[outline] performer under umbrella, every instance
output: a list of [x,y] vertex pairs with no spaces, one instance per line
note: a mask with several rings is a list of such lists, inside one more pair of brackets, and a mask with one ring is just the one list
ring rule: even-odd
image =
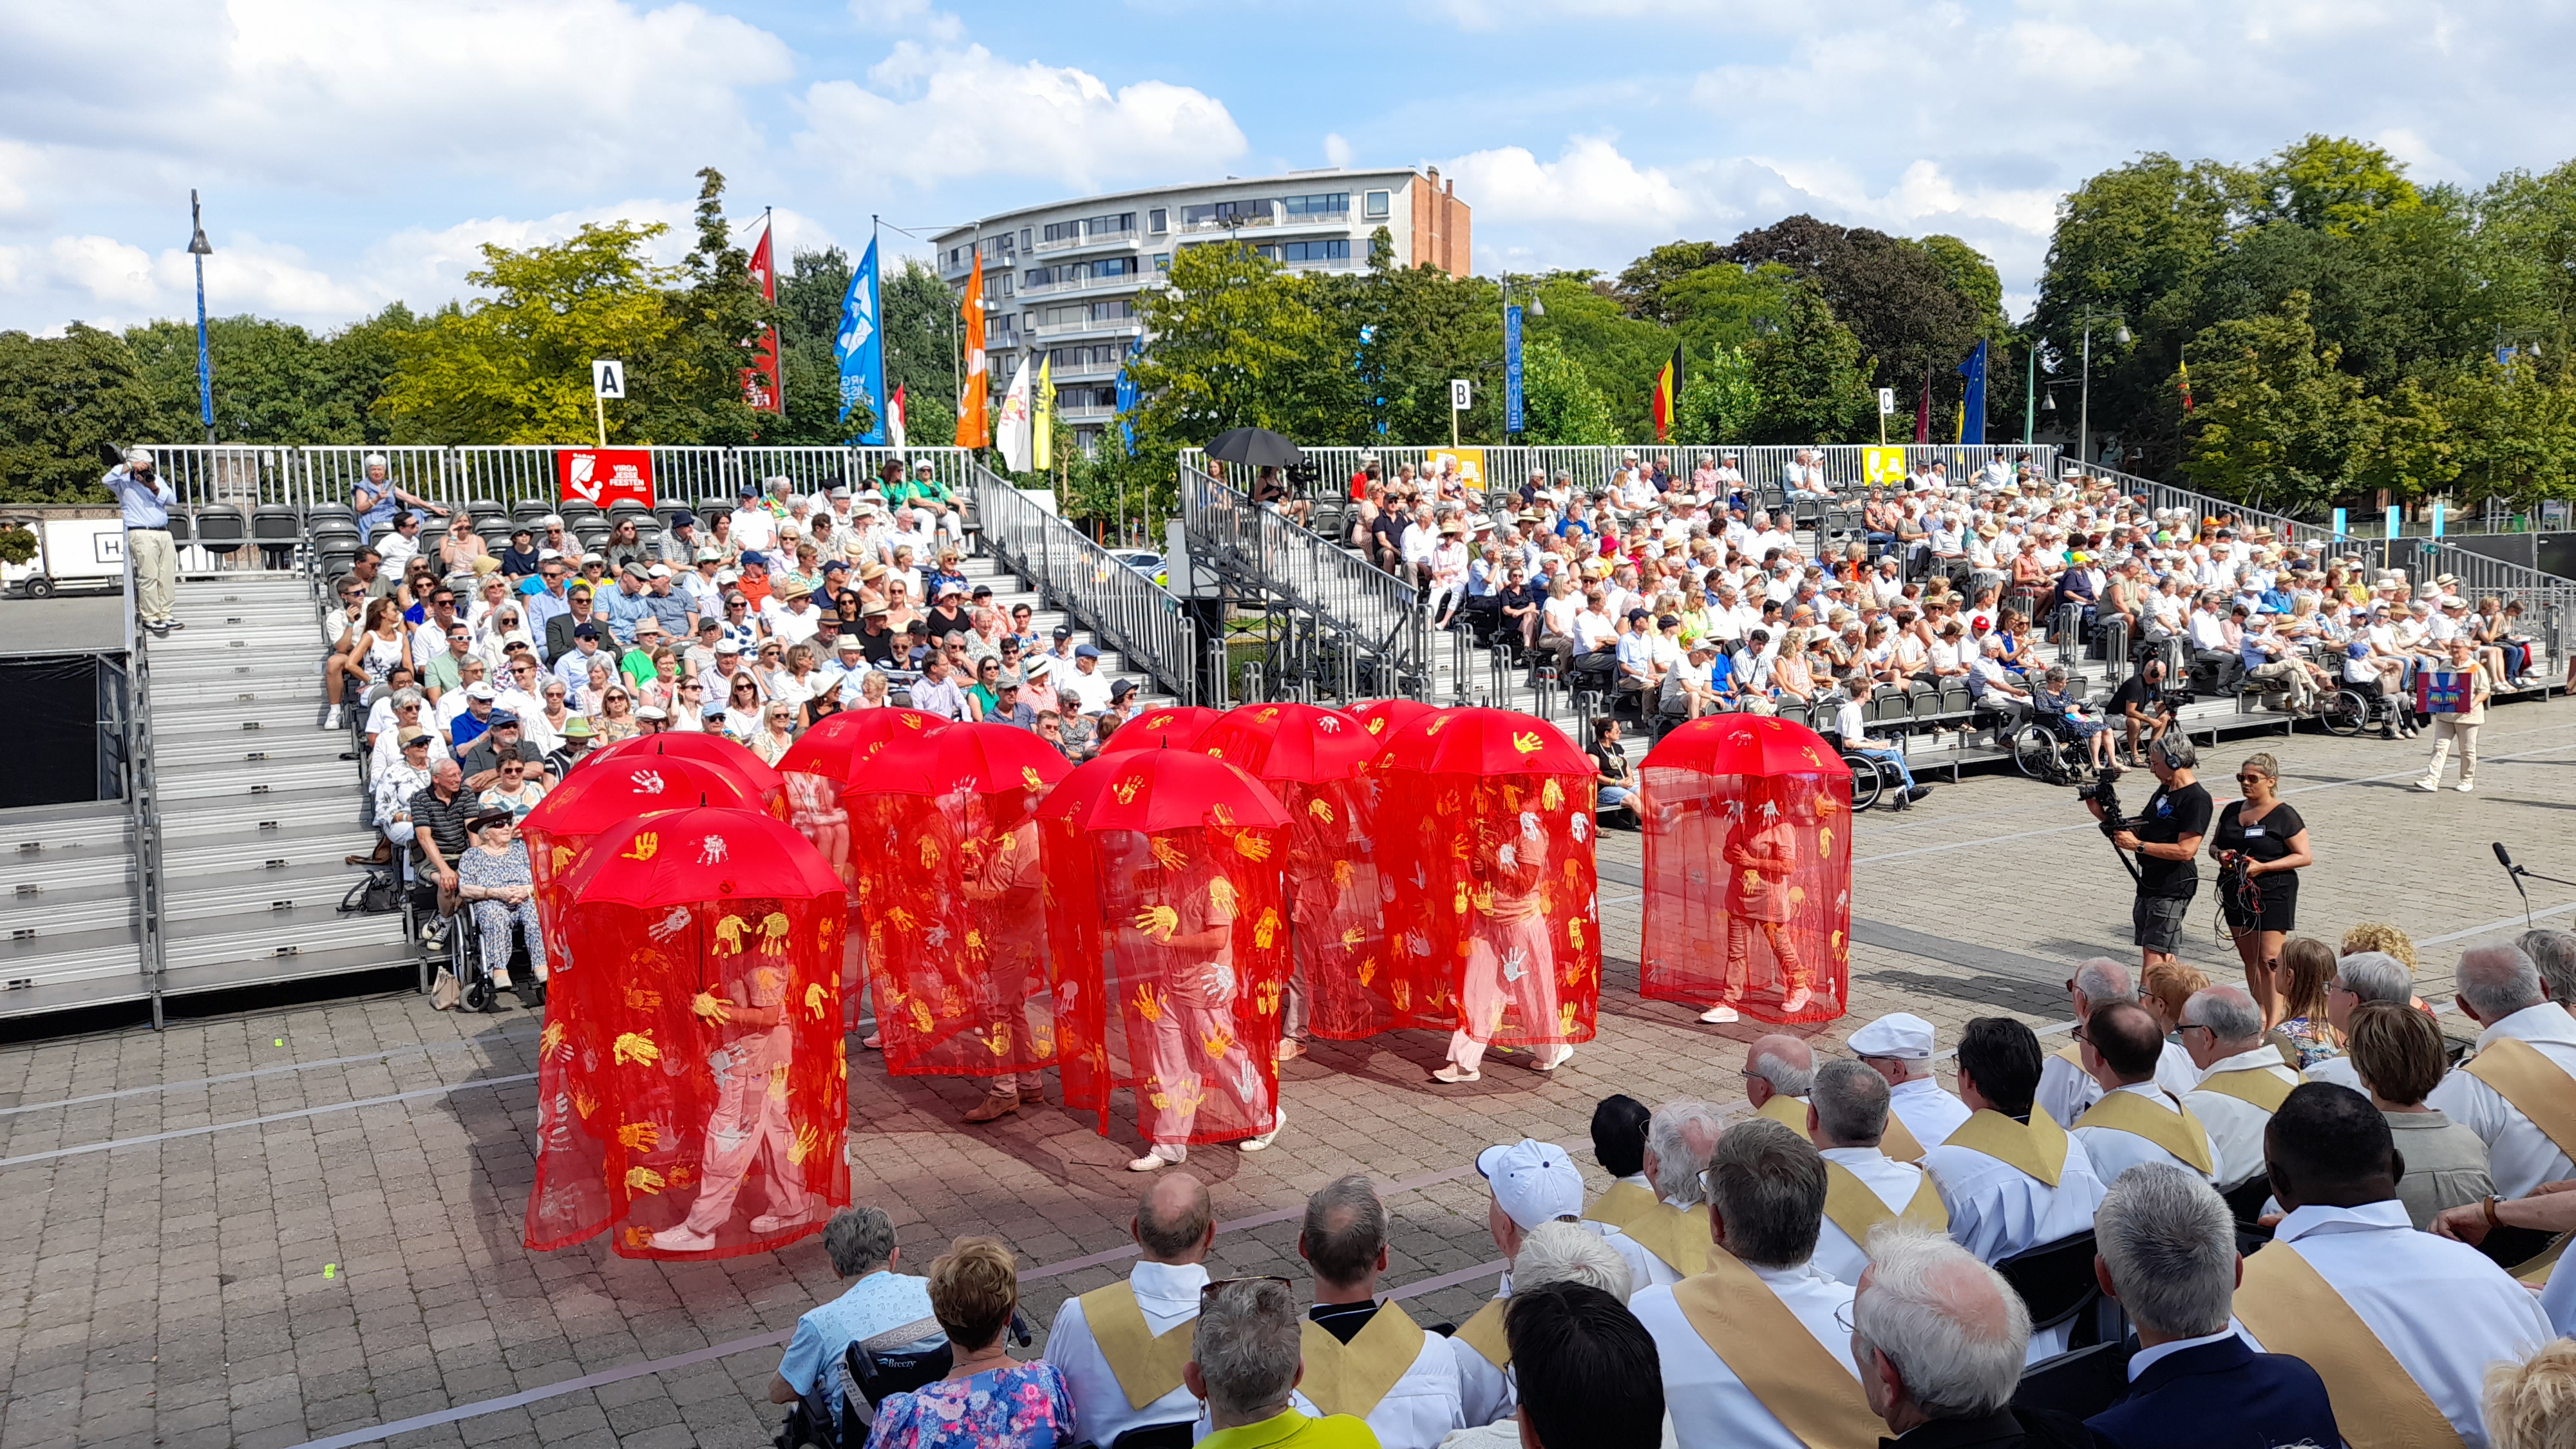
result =
[[[852,929],[847,933],[843,966],[844,1008],[855,1024],[864,978],[864,923],[860,918],[859,871],[854,857],[848,806],[843,797],[863,766],[892,743],[944,729],[949,722],[918,710],[892,707],[837,713],[809,728],[779,762],[789,808],[788,822],[815,845],[847,887]],[[873,1034],[862,1044],[872,1049],[881,1046],[881,1036]]]

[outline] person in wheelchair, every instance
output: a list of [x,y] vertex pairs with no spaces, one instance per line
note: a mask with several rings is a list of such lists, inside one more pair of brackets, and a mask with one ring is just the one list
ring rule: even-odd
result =
[[[524,1008],[543,1006],[548,966],[533,896],[531,865],[511,811],[503,807],[478,815],[467,824],[472,842],[454,862],[458,899],[471,911],[481,962],[495,990],[511,990]],[[532,981],[514,984],[510,972],[514,925],[526,944]]]
[[1902,751],[1891,745],[1871,742],[1866,736],[1865,711],[1874,689],[1867,672],[1854,669],[1843,681],[1845,700],[1837,712],[1834,729],[1835,742],[1842,751],[1864,756],[1895,772],[1902,788],[1889,807],[1900,811],[1929,794],[1929,788],[1916,783]]
[[[794,1442],[824,1444],[827,1431],[843,1443],[864,1443],[869,1430],[867,1406],[885,1395],[869,1396],[848,1370],[847,1359],[857,1358],[864,1369],[884,1355],[933,1339],[944,1350],[946,1339],[938,1327],[925,1278],[898,1274],[900,1251],[889,1215],[873,1205],[839,1209],[823,1230],[822,1243],[837,1275],[852,1284],[837,1297],[801,1315],[767,1390],[770,1403],[798,1406],[788,1422]],[[863,1415],[855,1425],[844,1421],[844,1401],[855,1386]],[[925,1378],[897,1386],[908,1390],[930,1381]]]
[[2123,770],[2113,757],[2112,736],[2107,723],[2067,693],[2068,676],[2064,667],[2051,666],[2033,687],[2029,709],[2032,722],[2070,744],[2077,744],[2089,751],[2090,763],[2105,778],[2116,778]]

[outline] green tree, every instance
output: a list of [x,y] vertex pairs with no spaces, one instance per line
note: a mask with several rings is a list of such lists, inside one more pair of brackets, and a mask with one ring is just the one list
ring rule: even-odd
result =
[[2422,205],[2423,197],[2404,175],[2404,166],[2379,147],[2350,139],[2311,134],[2268,157],[2255,179],[2267,214],[2305,227],[2347,233]]
[[958,297],[929,265],[907,256],[897,268],[885,269],[881,252],[880,305],[889,399],[898,388],[903,390],[907,407],[908,441],[919,446],[946,445],[954,440],[958,395]]
[[1679,321],[1687,312],[1672,295],[1672,289],[1678,284],[1724,262],[1724,252],[1713,242],[1678,241],[1653,248],[1621,272],[1611,293],[1630,317],[1668,325]]
[[1919,245],[1943,276],[1951,292],[1962,300],[1974,325],[1973,337],[1995,338],[2009,330],[2009,321],[2003,310],[2001,278],[1991,260],[1961,239],[1945,235],[1932,235],[1921,239]]
[[611,438],[662,442],[645,425],[691,399],[665,393],[671,381],[650,363],[680,324],[663,291],[684,274],[649,262],[645,247],[665,226],[622,222],[586,224],[565,242],[518,250],[485,244],[483,265],[466,279],[491,295],[444,308],[424,327],[395,339],[398,366],[378,405],[403,441],[443,443],[566,443],[593,435],[590,360],[603,357],[626,360],[631,403],[608,411]]
[[1742,346],[1717,346],[1696,357],[1686,373],[1676,440],[1692,445],[1739,444],[1751,441],[1760,418],[1762,398],[1749,352]]
[[1665,292],[1675,315],[1674,333],[1694,358],[1717,348],[1742,348],[1765,326],[1774,324],[1783,307],[1783,291],[1797,276],[1784,264],[1766,263],[1748,268],[1723,260],[1675,281]]
[[1776,330],[1756,338],[1747,351],[1756,406],[1749,443],[1818,444],[1849,442],[1876,413],[1870,368],[1853,333],[1838,321],[1817,285],[1804,281],[1785,290]]
[[1606,400],[1617,436],[1606,441],[1631,441],[1651,436],[1651,396],[1654,376],[1669,358],[1678,337],[1672,328],[1631,316],[1613,289],[1602,286],[1591,272],[1558,272],[1539,279],[1534,289],[1547,315],[1526,321],[1527,336],[1548,338]]
[[679,268],[679,285],[664,301],[675,324],[638,373],[630,367],[629,384],[637,431],[654,442],[736,445],[762,441],[777,419],[744,401],[741,374],[751,361],[750,342],[778,317],[776,308],[764,299],[750,275],[748,252],[737,244],[722,207],[724,176],[711,167],[698,171],[701,188],[695,211],[696,243]]
[[1533,444],[1608,446],[1625,441],[1607,398],[1551,337],[1525,338],[1523,350],[1525,441]]
[[2327,504],[2356,490],[2366,460],[2381,444],[2379,409],[2363,397],[2360,380],[2339,370],[2339,348],[2318,342],[2306,293],[2293,293],[2276,313],[2225,321],[2199,334],[2186,349],[2196,406],[2184,429],[2184,472],[2196,489],[2287,511]]
[[36,338],[22,331],[0,331],[0,500],[15,502],[108,502],[99,480],[106,470],[103,449],[145,441],[155,414],[153,394],[131,349],[117,335],[74,321],[57,338]]
[[1956,398],[1960,381],[1952,371],[1988,329],[1992,314],[1969,249],[1956,242],[1942,256],[1922,243],[1866,228],[1846,229],[1801,214],[1739,235],[1728,254],[1741,264],[1777,263],[1816,285],[1835,318],[1851,332],[1873,364],[1872,381],[1911,396],[1929,379],[1936,399]]

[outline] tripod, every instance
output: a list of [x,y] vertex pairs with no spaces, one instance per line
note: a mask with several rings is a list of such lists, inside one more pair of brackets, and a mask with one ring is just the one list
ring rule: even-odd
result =
[[2505,870],[2522,897],[2526,912],[2526,928],[2531,929],[2533,921],[2527,890],[2522,883],[2526,879],[2535,879],[2550,883],[2576,887],[2576,882],[2538,874],[2515,864],[2502,844],[2496,841],[2491,847],[2499,863]]

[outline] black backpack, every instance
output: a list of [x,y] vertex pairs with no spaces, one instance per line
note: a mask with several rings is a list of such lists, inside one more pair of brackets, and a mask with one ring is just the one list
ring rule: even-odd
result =
[[338,908],[346,914],[380,914],[395,913],[401,911],[403,894],[398,871],[393,867],[368,867],[365,879],[349,888]]

